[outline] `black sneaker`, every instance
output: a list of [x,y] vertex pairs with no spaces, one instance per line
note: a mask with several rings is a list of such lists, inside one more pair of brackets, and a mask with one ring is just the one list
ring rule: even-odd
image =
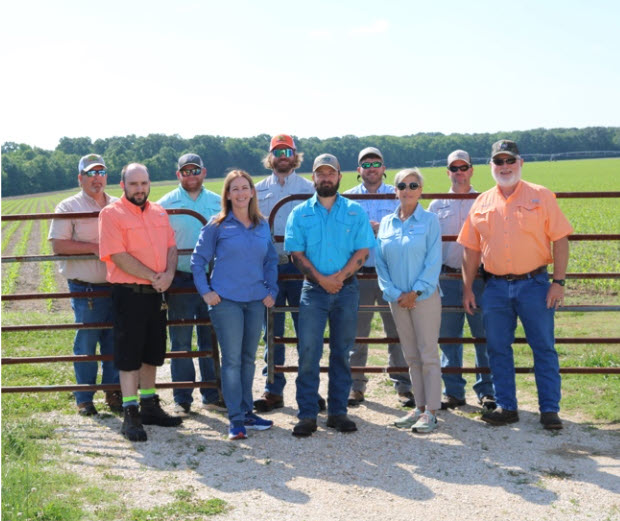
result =
[[93,416],[98,414],[98,412],[93,403],[94,402],[83,402],[85,403],[78,404],[78,413],[82,416]]
[[482,407],[483,409],[491,411],[496,410],[497,406],[495,399],[493,396],[486,395],[479,398],[479,403]]
[[466,405],[466,399],[459,399],[453,396],[449,395],[445,395],[445,399],[441,403],[441,410],[453,409],[460,406]]
[[501,426],[509,424],[518,422],[519,420],[518,412],[515,410],[505,410],[498,406],[495,410],[485,410],[480,418],[485,422],[495,426]]
[[136,441],[138,442],[147,441],[147,435],[143,427],[140,413],[137,405],[132,405],[124,408],[124,420],[121,429],[121,434],[130,441]]
[[336,415],[328,416],[326,424],[327,427],[336,429],[339,432],[352,432],[357,431],[356,424],[345,415]]
[[412,392],[408,391],[409,392],[398,392],[398,399],[401,407],[414,408],[416,404],[414,396]]
[[318,403],[319,411],[322,412],[326,411],[326,400],[322,397],[319,394],[318,399]]
[[183,422],[182,418],[177,416],[171,416],[162,409],[160,405],[159,396],[155,394],[153,397],[140,400],[140,411],[143,425],[156,425],[166,427],[178,426]]
[[315,418],[301,418],[298,423],[294,426],[293,430],[292,435],[299,437],[308,437],[317,431],[317,422]]
[[554,412],[542,412],[540,418],[540,422],[543,426],[544,429],[551,430],[559,430],[563,428],[562,420],[559,417],[558,413]]

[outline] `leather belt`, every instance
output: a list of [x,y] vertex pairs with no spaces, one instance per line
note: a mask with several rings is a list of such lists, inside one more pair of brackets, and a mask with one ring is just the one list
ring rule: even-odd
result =
[[70,283],[77,284],[87,286],[102,286],[107,287],[111,286],[111,284],[106,282],[96,283],[88,282],[77,279],[67,279]]
[[366,274],[375,274],[376,272],[376,271],[374,267],[362,267],[359,271],[359,273]]
[[152,287],[152,286],[144,284],[118,284],[118,286],[131,290],[135,293],[148,294],[156,294],[159,292]]
[[445,273],[462,273],[462,272],[461,268],[453,268],[449,266],[445,265],[442,265],[441,270]]
[[523,280],[531,278],[539,274],[547,272],[547,266],[542,266],[532,271],[524,274],[515,274],[497,275],[489,273],[490,278],[500,279],[510,281],[519,280]]
[[[353,275],[343,281],[343,286],[346,285],[350,284],[356,279],[355,275]],[[304,279],[314,284],[320,284],[313,277],[309,277],[307,274]]]

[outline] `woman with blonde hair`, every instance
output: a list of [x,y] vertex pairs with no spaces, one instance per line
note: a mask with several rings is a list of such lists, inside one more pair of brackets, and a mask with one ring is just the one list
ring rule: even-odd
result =
[[422,192],[423,178],[417,167],[399,171],[395,177],[396,196],[400,204],[393,213],[383,218],[377,234],[376,257],[376,268],[379,284],[385,300],[389,303],[401,344],[404,357],[408,364],[416,405],[415,410],[393,423],[400,428],[412,428],[413,432],[427,433],[435,429],[438,423],[434,413],[441,407],[441,371],[438,344],[441,316],[441,303],[439,291],[439,278],[442,257],[440,224],[436,215],[423,209],[419,202]]
[[[259,211],[254,184],[250,175],[242,170],[232,170],[225,179],[221,199],[222,209],[202,230],[191,258],[191,266],[197,290],[209,307],[209,314],[220,345],[222,357],[222,390],[230,421],[228,439],[243,439],[247,437],[246,429],[263,430],[270,428],[274,423],[259,417],[252,412],[253,406],[252,389],[255,367],[255,357],[261,333],[265,307],[273,306],[278,292],[277,279],[278,256],[272,243],[269,225]],[[214,264],[209,282],[206,276],[206,268],[213,259]]]

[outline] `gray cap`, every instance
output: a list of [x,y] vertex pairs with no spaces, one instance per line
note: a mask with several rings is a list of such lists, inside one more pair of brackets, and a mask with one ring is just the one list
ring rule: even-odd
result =
[[383,162],[383,156],[379,149],[374,147],[367,147],[360,151],[358,155],[358,164],[361,164],[363,158],[370,155],[373,155],[379,157]]
[[502,140],[495,142],[492,146],[492,158],[498,155],[502,154],[506,154],[515,157],[519,157],[519,151],[517,145],[514,141],[508,140]]
[[191,152],[180,157],[178,161],[178,170],[181,170],[184,166],[189,165],[194,165],[199,167],[204,168],[203,162],[200,156]]
[[447,159],[447,166],[449,167],[454,161],[461,160],[465,162],[471,166],[471,157],[466,151],[458,149],[450,153]]
[[340,167],[339,163],[337,159],[334,155],[325,153],[320,155],[315,158],[313,166],[313,173],[321,166],[328,166],[337,171],[338,172],[340,171]]
[[86,172],[90,170],[96,166],[102,166],[107,169],[102,156],[95,154],[90,154],[85,156],[80,159],[78,169],[79,173]]

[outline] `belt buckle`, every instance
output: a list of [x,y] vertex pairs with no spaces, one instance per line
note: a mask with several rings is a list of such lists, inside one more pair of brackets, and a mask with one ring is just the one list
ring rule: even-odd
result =
[[509,282],[511,282],[517,280],[514,275],[515,274],[509,274],[505,276],[505,280]]

